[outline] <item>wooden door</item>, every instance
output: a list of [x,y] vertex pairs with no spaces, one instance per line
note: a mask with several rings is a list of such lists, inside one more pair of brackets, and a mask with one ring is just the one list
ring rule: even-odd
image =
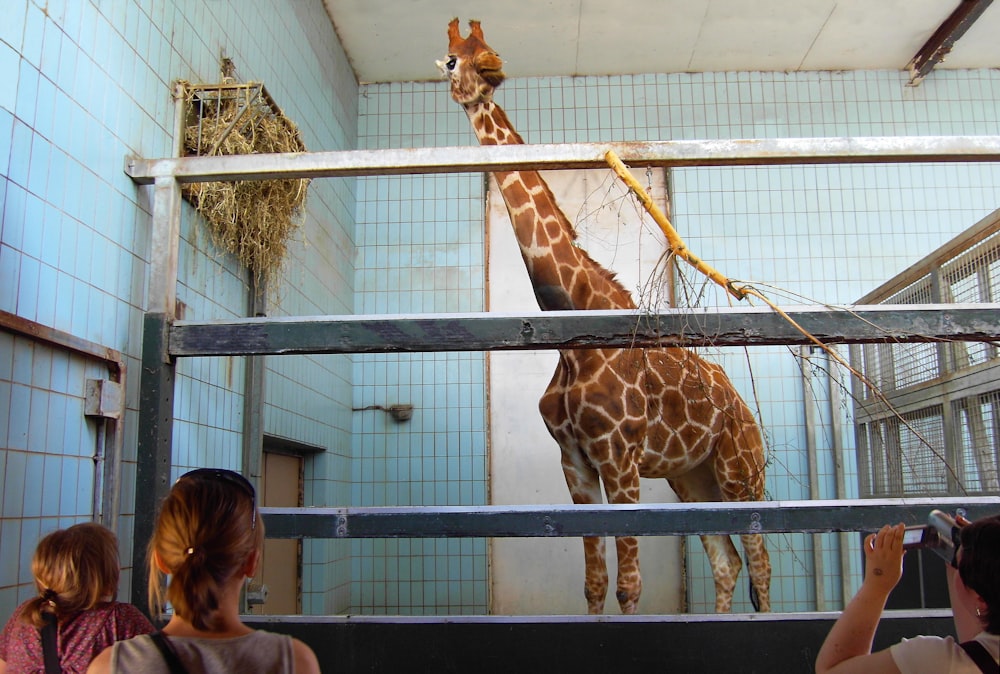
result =
[[[264,583],[268,590],[266,603],[252,607],[250,613],[257,614],[276,615],[301,614],[301,539],[275,539],[267,538],[265,542],[262,562],[253,583]],[[281,507],[300,507],[303,503],[302,490],[303,457],[264,451],[264,461],[260,501],[262,506]]]

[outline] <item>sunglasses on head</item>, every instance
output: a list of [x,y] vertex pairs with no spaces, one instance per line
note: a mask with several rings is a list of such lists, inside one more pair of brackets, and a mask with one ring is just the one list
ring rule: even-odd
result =
[[204,480],[208,481],[225,482],[236,485],[250,497],[252,506],[251,525],[252,530],[255,530],[256,520],[256,496],[255,491],[251,483],[242,475],[234,471],[225,469],[205,468],[198,468],[190,471],[181,475],[178,481],[189,479]]

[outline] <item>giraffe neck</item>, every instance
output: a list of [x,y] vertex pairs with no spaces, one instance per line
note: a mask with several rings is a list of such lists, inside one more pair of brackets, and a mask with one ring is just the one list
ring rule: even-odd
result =
[[[597,263],[582,249],[575,245],[577,234],[571,223],[559,207],[548,185],[537,171],[508,171],[494,173],[502,194],[539,305],[542,310],[583,310],[636,308],[629,292],[617,281],[612,273]],[[491,100],[464,107],[481,145],[503,145],[524,143],[501,108]]]

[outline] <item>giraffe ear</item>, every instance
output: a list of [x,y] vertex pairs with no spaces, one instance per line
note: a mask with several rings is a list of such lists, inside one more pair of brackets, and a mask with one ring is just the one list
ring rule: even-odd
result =
[[505,75],[502,69],[503,65],[502,59],[496,54],[492,52],[482,52],[475,57],[474,62],[475,66],[481,77],[491,85],[495,87],[504,81]]

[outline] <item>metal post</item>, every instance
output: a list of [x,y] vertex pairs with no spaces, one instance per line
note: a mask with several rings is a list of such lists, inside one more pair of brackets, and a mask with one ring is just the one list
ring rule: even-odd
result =
[[138,427],[132,566],[132,603],[148,612],[147,595],[148,570],[145,548],[152,536],[158,506],[169,491],[172,457],[173,397],[174,391],[175,365],[167,355],[169,320],[164,314],[147,313],[144,320]]
[[[263,419],[265,372],[265,356],[251,355],[245,357],[245,386],[243,411],[242,465],[244,474],[259,492],[262,472]],[[255,271],[250,270],[251,279],[249,293],[249,315],[255,317],[265,317],[267,309],[266,304],[266,281],[255,282]]]
[[[175,365],[169,354],[169,328],[175,316],[181,202],[182,197],[180,184],[171,175],[155,178],[153,194],[152,243],[147,310],[144,317],[139,405],[132,563],[133,571],[131,589],[132,603],[148,612],[147,590],[148,572],[145,548],[152,536],[158,506],[168,492],[172,457],[173,402],[174,395]],[[183,154],[185,105],[183,85],[175,82],[173,94],[175,106],[174,135],[176,157]]]
[[[842,400],[841,395],[841,383],[837,377],[833,376],[836,371],[832,358],[828,355],[827,360],[828,371],[832,374],[828,379],[832,444],[831,448],[834,461],[836,488],[836,499],[841,500],[847,500],[846,479],[844,461],[843,431],[841,421],[840,409]],[[850,562],[850,548],[852,537],[849,533],[839,533],[838,538],[840,563],[841,567],[840,578],[842,606],[846,605],[853,596],[854,592],[849,578]]]
[[[813,380],[812,365],[810,358],[812,347],[803,346],[800,351],[802,384],[807,455],[808,461],[809,499],[821,499],[819,486],[816,432],[815,408],[816,402],[812,387]],[[812,534],[814,572],[813,577],[814,590],[816,596],[815,611],[826,611],[825,590],[825,573],[823,557],[823,541],[822,534]]]

